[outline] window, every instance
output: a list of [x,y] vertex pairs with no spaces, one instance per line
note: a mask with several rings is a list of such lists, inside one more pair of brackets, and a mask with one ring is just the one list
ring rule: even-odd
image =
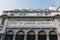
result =
[[35,35],[34,31],[29,31],[27,34],[27,40],[35,40]]
[[18,15],[22,16],[26,16],[26,13],[21,13]]
[[0,36],[0,40],[1,40],[1,34]]
[[24,40],[24,32],[22,31],[18,31],[16,35],[16,39],[14,40]]
[[13,40],[13,33],[10,29],[10,31],[6,32],[5,37],[5,39],[3,40]]
[[40,31],[38,34],[38,40],[47,40],[46,37],[46,33],[44,31]]
[[14,16],[13,12],[12,14],[11,12],[11,16]]
[[46,16],[48,16],[48,13],[45,13]]
[[4,24],[5,19],[3,19],[1,24]]
[[50,31],[49,34],[49,39],[52,40],[58,40],[57,37],[57,35],[55,31]]

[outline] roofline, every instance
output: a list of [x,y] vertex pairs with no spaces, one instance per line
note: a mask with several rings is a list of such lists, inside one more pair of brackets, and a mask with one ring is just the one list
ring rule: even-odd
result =
[[49,11],[43,10],[38,11],[36,10],[31,11],[27,10],[28,11],[24,10],[26,11],[18,10],[20,11],[11,10],[9,11],[2,11],[8,13],[8,12],[17,13],[37,13],[48,12],[60,12],[60,11],[55,10],[57,11],[51,10],[47,10]]
[[60,18],[60,15],[50,16],[11,16],[5,15],[1,15],[0,18]]

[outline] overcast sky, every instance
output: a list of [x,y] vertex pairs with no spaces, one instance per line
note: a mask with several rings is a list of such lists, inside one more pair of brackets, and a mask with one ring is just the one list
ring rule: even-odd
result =
[[7,10],[20,9],[33,9],[31,8],[36,9],[40,9],[38,8],[43,9],[49,8],[50,5],[55,5],[56,9],[59,5],[60,7],[60,0],[0,0],[0,14],[1,14],[3,10]]

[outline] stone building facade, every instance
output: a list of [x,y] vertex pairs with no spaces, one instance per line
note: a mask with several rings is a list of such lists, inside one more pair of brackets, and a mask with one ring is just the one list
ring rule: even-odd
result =
[[[56,11],[53,6],[49,9],[51,10],[47,9],[43,10],[39,9],[36,10],[32,9],[27,10],[25,9],[20,10],[16,9],[15,10],[3,11],[2,15],[0,17],[0,40],[60,40],[60,6]],[[52,9],[53,9],[53,10],[52,11]]]

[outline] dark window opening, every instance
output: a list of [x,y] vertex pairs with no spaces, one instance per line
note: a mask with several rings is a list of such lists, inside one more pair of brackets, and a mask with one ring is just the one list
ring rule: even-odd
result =
[[16,38],[15,40],[24,40],[24,32],[23,31],[19,31],[18,33],[17,31]]
[[13,40],[13,32],[11,31],[7,32],[5,35],[5,39],[3,40]]
[[0,40],[1,40],[1,34],[0,36]]
[[14,16],[13,12],[12,14],[11,12],[11,16]]
[[33,31],[29,31],[31,32],[28,32],[27,36],[27,40],[35,40],[35,33]]
[[40,31],[38,34],[38,40],[47,40],[46,37],[46,33],[44,31]]
[[55,31],[51,31],[49,34],[49,39],[52,40],[58,40],[57,37],[57,35]]
[[6,19],[3,19],[1,24],[3,25],[5,20]]

